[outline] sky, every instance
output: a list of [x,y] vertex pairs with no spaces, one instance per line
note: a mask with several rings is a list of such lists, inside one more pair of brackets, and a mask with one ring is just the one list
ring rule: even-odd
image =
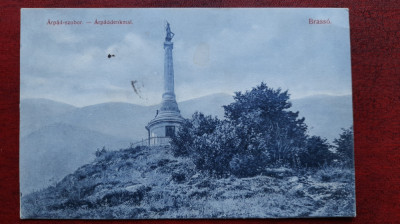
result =
[[[152,105],[160,103],[163,90],[164,51],[163,47],[166,20],[170,23],[171,29],[175,34],[173,51],[175,78],[175,92],[178,102],[216,93],[232,94],[238,91],[247,91],[265,81],[269,87],[289,90],[292,99],[322,94],[335,95],[351,95],[350,40],[348,14],[348,9],[195,9],[171,8],[173,9],[21,9],[21,99],[30,98],[44,98],[62,102],[77,106],[84,106],[107,102],[126,102],[142,105]],[[132,25],[103,25],[93,24],[97,20],[132,20]],[[82,21],[82,25],[48,25],[49,21]],[[309,19],[329,20],[330,24],[309,24]],[[137,94],[132,88],[131,81],[136,81]],[[113,54],[116,56],[108,59],[107,54]]]

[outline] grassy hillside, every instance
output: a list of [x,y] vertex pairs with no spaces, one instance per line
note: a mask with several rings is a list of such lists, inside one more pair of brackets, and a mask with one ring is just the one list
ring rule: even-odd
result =
[[339,168],[327,167],[321,170],[306,170],[296,171],[286,168],[266,168],[264,175],[248,178],[238,178],[234,176],[221,179],[217,179],[197,171],[193,163],[188,159],[174,157],[168,147],[137,147],[123,150],[98,153],[96,159],[91,163],[81,167],[58,183],[43,190],[21,197],[21,218],[59,218],[102,219],[181,218],[216,218],[239,217],[286,217],[353,216],[355,212],[354,191],[354,179],[351,171]]

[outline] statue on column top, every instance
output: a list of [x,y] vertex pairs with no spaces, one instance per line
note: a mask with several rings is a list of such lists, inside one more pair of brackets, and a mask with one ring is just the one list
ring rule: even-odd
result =
[[170,42],[174,36],[174,34],[175,33],[171,32],[170,25],[167,21],[166,34],[166,38],[164,39],[168,42]]

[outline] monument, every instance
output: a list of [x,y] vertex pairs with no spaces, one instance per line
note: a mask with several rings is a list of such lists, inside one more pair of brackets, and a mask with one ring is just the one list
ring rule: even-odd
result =
[[183,121],[182,117],[179,110],[174,91],[174,78],[173,59],[172,55],[173,43],[171,41],[175,34],[170,30],[170,25],[167,21],[166,31],[166,35],[164,45],[165,54],[164,57],[164,92],[162,96],[162,100],[161,107],[157,112],[155,118],[150,121],[146,127],[148,133],[149,145],[155,145],[166,144],[169,142],[169,138],[173,136]]

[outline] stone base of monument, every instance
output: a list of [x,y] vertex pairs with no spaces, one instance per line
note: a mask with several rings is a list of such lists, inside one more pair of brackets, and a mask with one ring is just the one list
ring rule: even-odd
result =
[[175,134],[179,127],[182,123],[184,119],[181,116],[179,112],[173,111],[161,111],[154,119],[150,121],[146,127],[148,131],[149,135],[148,137],[154,141],[152,145],[163,145],[166,140],[161,138],[169,138],[175,135]]

